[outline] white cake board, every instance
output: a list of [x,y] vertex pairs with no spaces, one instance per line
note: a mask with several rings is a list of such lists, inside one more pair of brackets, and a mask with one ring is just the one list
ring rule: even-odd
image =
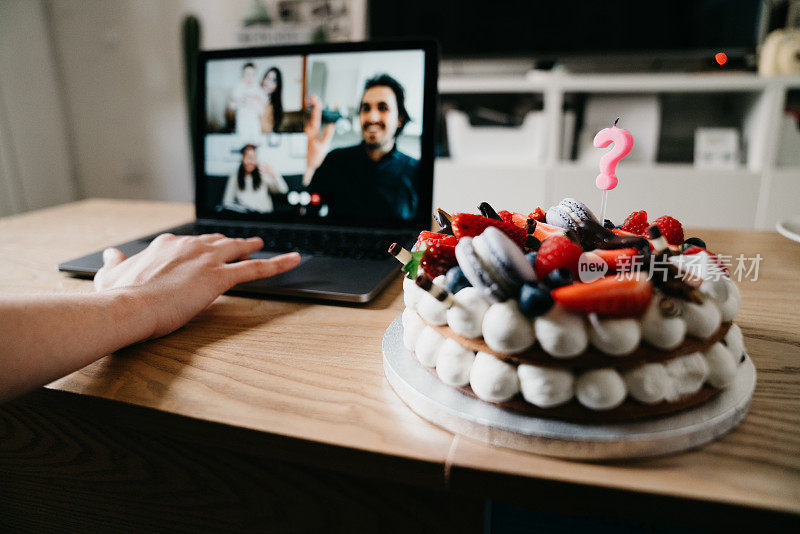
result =
[[734,383],[704,403],[678,413],[632,422],[599,423],[595,424],[568,422],[519,414],[479,400],[441,382],[435,374],[424,368],[404,346],[401,316],[398,316],[385,331],[382,346],[384,371],[388,381],[401,399],[416,413],[431,422],[452,432],[495,445],[544,455],[575,459],[597,460],[647,457],[683,451],[703,445],[736,427],[747,414],[756,384],[756,371],[749,357],[741,365]]

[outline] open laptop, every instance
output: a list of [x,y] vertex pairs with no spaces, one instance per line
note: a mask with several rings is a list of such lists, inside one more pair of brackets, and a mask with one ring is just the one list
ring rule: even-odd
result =
[[[438,63],[437,48],[434,42],[397,42],[389,43],[340,43],[199,52],[196,109],[200,131],[195,155],[196,221],[114,246],[129,256],[141,251],[161,232],[188,235],[220,232],[230,237],[262,236],[266,247],[250,257],[266,258],[295,249],[303,259],[297,268],[281,275],[236,286],[230,292],[251,295],[282,295],[367,303],[397,274],[400,265],[387,252],[388,245],[396,241],[410,248],[419,230],[430,226],[433,181],[434,131]],[[102,265],[102,251],[59,264],[58,269],[79,276],[93,276]]]

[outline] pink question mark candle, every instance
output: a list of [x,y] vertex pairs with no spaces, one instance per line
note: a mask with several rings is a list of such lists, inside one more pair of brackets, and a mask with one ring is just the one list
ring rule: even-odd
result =
[[633,145],[633,138],[630,131],[617,127],[618,117],[611,128],[606,128],[597,133],[593,141],[593,145],[597,148],[605,148],[612,143],[615,145],[600,159],[600,173],[597,177],[595,183],[598,188],[603,191],[600,222],[604,220],[606,205],[608,191],[616,187],[618,183],[618,179],[615,174],[616,167],[619,161],[629,153]]

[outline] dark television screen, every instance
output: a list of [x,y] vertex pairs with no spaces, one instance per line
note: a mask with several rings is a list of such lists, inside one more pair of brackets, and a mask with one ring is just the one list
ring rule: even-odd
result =
[[658,2],[639,0],[556,0],[552,1],[514,0],[474,3],[461,0],[407,0],[400,2],[369,0],[369,32],[372,39],[388,39],[431,36],[439,41],[443,56],[447,58],[480,57],[533,57],[537,59],[555,59],[568,56],[589,56],[607,54],[637,55],[664,52],[694,55],[710,50],[724,51],[730,56],[747,54],[755,50],[763,0],[666,0]]

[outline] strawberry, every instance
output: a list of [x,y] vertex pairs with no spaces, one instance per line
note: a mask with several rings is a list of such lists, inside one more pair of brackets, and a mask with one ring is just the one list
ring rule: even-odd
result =
[[563,228],[552,225],[542,222],[537,222],[537,224],[533,236],[542,241],[550,237],[558,235],[563,236],[565,233],[565,229]]
[[527,223],[527,217],[519,213],[512,213],[512,224],[524,229]]
[[474,237],[479,235],[489,226],[494,226],[503,232],[513,240],[520,248],[524,247],[527,235],[524,229],[503,221],[492,219],[479,215],[467,213],[457,213],[452,215],[451,219],[451,223],[455,237],[460,240],[463,237]]
[[623,230],[641,236],[646,234],[646,230],[649,225],[647,221],[647,213],[643,209],[642,211],[634,212],[628,216],[620,227]]
[[498,213],[503,222],[513,224],[513,214],[510,212],[506,210],[503,210],[499,212]]
[[446,274],[449,269],[457,265],[457,261],[455,255],[455,245],[448,244],[440,241],[428,244],[420,262],[420,265],[427,276],[433,279],[440,275]]
[[641,257],[640,252],[634,248],[624,248],[620,249],[596,249],[591,252],[603,259],[612,271],[617,271],[622,267],[624,271],[629,271],[637,264],[641,267],[642,259],[636,259]]
[[610,230],[615,234],[621,236],[627,236],[642,237],[642,235],[638,234],[628,231],[623,230],[619,228],[617,228]]
[[691,255],[700,253],[704,253],[708,254],[718,267],[724,272],[726,276],[730,275],[727,267],[717,256],[706,249],[701,247],[696,246],[692,246],[683,251],[683,255]]
[[585,312],[607,315],[627,317],[641,315],[647,308],[652,296],[652,286],[650,282],[641,277],[629,279],[612,276],[608,276],[594,282],[584,284],[578,283],[558,288],[552,291],[551,295],[555,301],[569,308]]
[[672,217],[668,216],[663,216],[656,219],[652,224],[655,224],[659,229],[669,244],[674,245],[681,245],[684,241],[684,233],[681,223]]
[[524,229],[526,227],[527,219],[525,216],[519,213],[514,213],[504,210],[497,213],[505,223],[509,223]]
[[537,279],[542,280],[552,271],[559,268],[567,268],[573,275],[574,279],[578,279],[578,262],[583,250],[579,246],[563,235],[555,235],[544,240],[541,245],[537,253],[535,264],[535,270]]
[[527,218],[531,218],[537,220],[537,222],[546,222],[546,214],[544,210],[543,211],[541,207],[537,207],[536,210],[535,210],[528,215]]
[[455,246],[457,243],[457,239],[453,235],[437,233],[428,231],[422,231],[419,235],[418,239],[414,247],[415,251],[421,248],[422,243],[429,245],[436,242],[441,242]]
[[[620,236],[624,236],[643,237],[643,236],[626,231],[625,231],[618,228],[611,230],[613,234]],[[651,251],[655,248],[652,242],[648,239],[647,238]]]

